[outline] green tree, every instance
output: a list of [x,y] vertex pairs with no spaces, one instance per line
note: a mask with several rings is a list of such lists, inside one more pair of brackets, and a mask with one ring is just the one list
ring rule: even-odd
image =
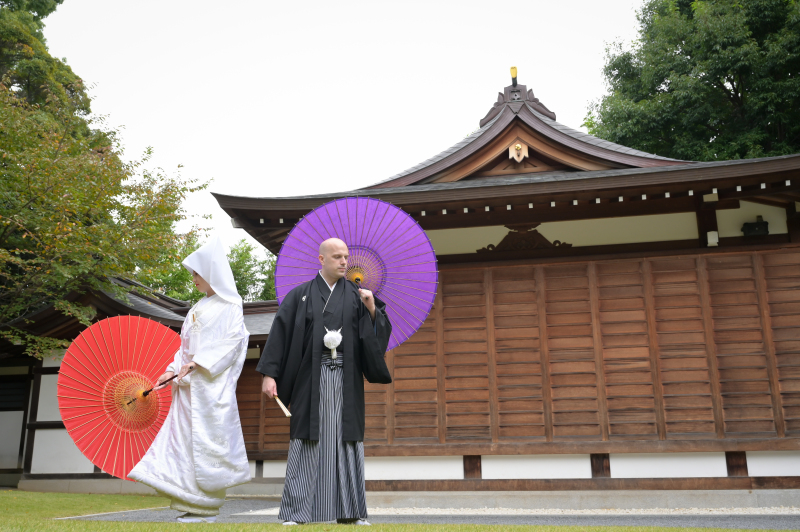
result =
[[[267,259],[259,259],[256,253],[256,248],[243,239],[232,247],[228,256],[238,291],[244,301],[264,300],[265,296],[273,295],[269,299],[274,299],[274,256],[268,253]],[[273,276],[270,278],[270,271]]]
[[584,124],[592,135],[645,151],[679,159],[706,161],[781,155],[800,152],[800,3],[796,0],[648,0],[638,14],[639,38],[629,50],[618,43],[608,48],[604,75],[610,93],[591,105]]
[[[7,87],[0,84],[0,337],[18,344],[25,344],[28,354],[42,356],[46,350],[65,346],[64,342],[36,336],[25,331],[25,316],[48,304],[88,325],[94,313],[92,309],[68,299],[68,295],[92,289],[119,292],[119,288],[109,280],[114,277],[152,277],[168,269],[186,235],[178,235],[173,230],[174,225],[186,216],[181,204],[188,193],[206,188],[204,184],[145,169],[146,160],[129,163],[121,160],[119,144],[95,147],[91,139],[73,133],[75,128],[93,127],[93,122],[80,116],[73,107],[56,100],[40,105],[21,100]],[[41,120],[43,112],[49,120]]]
[[[0,79],[14,94],[30,103],[42,104],[49,99],[57,99],[61,104],[70,103],[78,113],[87,115],[90,111],[90,99],[81,80],[63,60],[50,56],[43,33],[44,26],[43,19],[54,11],[64,0],[0,0]],[[81,133],[88,133],[89,130],[84,128]]]
[[[275,300],[274,276],[275,257],[268,252],[265,259],[259,258],[257,248],[242,239],[229,250],[228,258],[234,277],[237,289],[244,301]],[[195,304],[203,296],[194,286],[191,275],[181,263],[183,259],[197,249],[200,245],[196,235],[191,234],[176,249],[177,260],[170,261],[170,267],[151,276],[140,276],[140,281],[144,284],[164,293],[168,296]]]

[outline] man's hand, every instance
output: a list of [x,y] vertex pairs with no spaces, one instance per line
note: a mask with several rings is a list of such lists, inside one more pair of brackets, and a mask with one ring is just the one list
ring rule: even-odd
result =
[[271,377],[264,375],[262,382],[262,392],[268,396],[268,398],[272,399],[277,396],[277,385],[275,380]]
[[168,385],[163,383],[168,380],[174,376],[174,372],[168,371],[158,378],[154,391],[161,390]]
[[375,313],[376,309],[375,304],[375,300],[372,292],[368,290],[359,288],[359,294],[361,299],[368,311],[373,322],[374,322],[375,318]]
[[180,382],[183,378],[198,367],[196,364],[192,362],[181,367],[178,377],[176,380]]

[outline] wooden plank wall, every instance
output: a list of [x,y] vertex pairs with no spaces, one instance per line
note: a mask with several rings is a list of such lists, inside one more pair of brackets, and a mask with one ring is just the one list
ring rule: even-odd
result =
[[[443,269],[434,309],[416,336],[386,356],[395,381],[390,386],[366,385],[367,446],[415,445],[444,449],[451,444],[471,443],[628,441],[632,442],[665,440],[766,439],[800,435],[800,253],[754,252],[743,253],[529,265]],[[240,381],[239,398],[248,449],[262,457],[284,455],[288,447],[288,421],[272,403],[259,400],[260,377],[249,362]]]

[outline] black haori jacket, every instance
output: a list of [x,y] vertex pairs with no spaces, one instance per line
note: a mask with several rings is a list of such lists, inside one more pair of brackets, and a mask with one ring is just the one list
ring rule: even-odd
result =
[[374,325],[368,311],[361,301],[355,284],[342,278],[336,284],[325,312],[325,322],[323,320],[323,309],[331,291],[319,273],[315,279],[293,289],[283,300],[277,313],[256,371],[276,379],[279,398],[291,405],[290,439],[319,440],[319,395],[322,353],[325,348],[323,339],[326,333],[323,323],[331,321],[331,314],[341,312],[343,341],[338,349],[343,359],[343,441],[364,441],[365,423],[364,378],[373,383],[390,383],[392,379],[384,360],[392,328],[385,311],[385,303],[375,298],[376,314]]

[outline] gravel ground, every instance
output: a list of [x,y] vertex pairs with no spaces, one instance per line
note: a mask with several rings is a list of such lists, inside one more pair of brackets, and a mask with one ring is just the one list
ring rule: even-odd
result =
[[[378,508],[370,510],[370,522],[375,523],[462,524],[552,525],[573,526],[642,526],[720,528],[747,530],[773,529],[778,530],[800,530],[800,508],[788,508],[691,509],[605,510],[534,510],[486,508],[482,509]],[[229,499],[222,509],[217,523],[277,523],[279,499]],[[173,522],[180,513],[166,508],[155,508],[135,511],[128,511],[73,518],[86,520],[105,521],[149,522]]]

